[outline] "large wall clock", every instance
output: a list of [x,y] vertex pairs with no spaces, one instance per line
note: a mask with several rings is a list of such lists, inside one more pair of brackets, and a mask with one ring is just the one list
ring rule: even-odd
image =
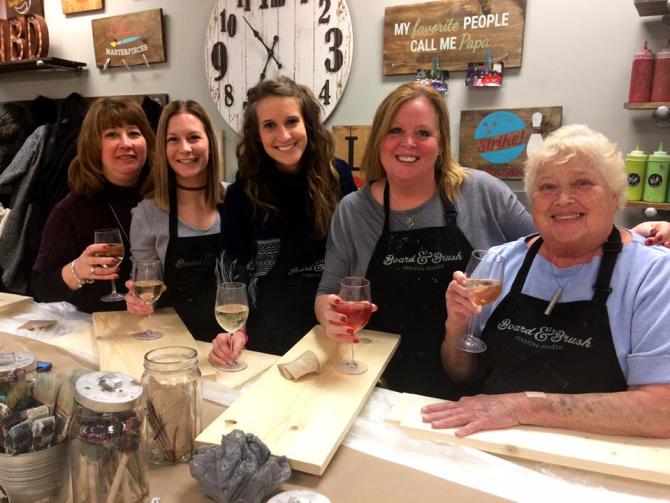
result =
[[326,118],[333,111],[343,93],[350,73],[353,49],[352,24],[346,0],[217,0],[212,11],[208,27],[205,55],[206,59],[206,76],[211,95],[224,119],[235,131],[240,132],[247,91],[261,80],[284,75],[312,89],[324,108]]

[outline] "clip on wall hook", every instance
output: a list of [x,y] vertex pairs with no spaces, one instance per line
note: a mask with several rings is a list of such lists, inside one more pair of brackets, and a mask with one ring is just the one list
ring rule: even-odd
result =
[[111,62],[111,58],[108,57],[105,61],[102,69],[103,71],[107,69],[110,62]]
[[148,60],[146,56],[146,54],[142,53],[142,57],[144,61],[146,67],[149,68],[150,68],[150,65]]
[[125,67],[128,71],[131,71],[131,69],[125,60],[125,59],[122,58],[121,61]]

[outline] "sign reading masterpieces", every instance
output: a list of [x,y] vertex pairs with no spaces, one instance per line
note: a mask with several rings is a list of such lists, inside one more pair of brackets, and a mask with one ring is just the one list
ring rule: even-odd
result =
[[529,108],[496,110],[465,110],[461,112],[459,156],[459,163],[466,167],[481,169],[495,176],[505,179],[523,179],[523,165],[530,151],[540,145],[548,134],[561,126],[562,118],[562,106]]
[[93,42],[95,52],[96,66],[104,68],[117,66],[140,65],[147,65],[151,63],[166,62],[166,57],[164,43],[162,9],[153,9],[129,14],[97,19],[92,21]]
[[520,67],[522,56],[526,0],[444,0],[432,2],[385,8],[384,25],[384,75],[415,73],[419,69],[432,68],[435,58],[439,56],[439,69],[466,70],[469,62],[484,61],[487,49],[491,51],[492,60],[503,61],[506,68]]

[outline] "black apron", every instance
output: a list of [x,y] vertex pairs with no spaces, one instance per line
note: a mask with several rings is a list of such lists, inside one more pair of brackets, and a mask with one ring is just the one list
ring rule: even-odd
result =
[[[169,240],[166,252],[164,276],[167,289],[161,300],[160,305],[173,306],[189,331],[196,339],[209,342],[222,330],[216,321],[214,314],[216,294],[216,282],[215,265],[221,251],[221,234],[187,237],[178,237],[178,229],[177,206],[175,194],[171,192],[170,197],[169,224]],[[219,210],[220,215],[222,210],[220,205]]]
[[325,252],[325,239],[316,239],[312,236],[297,232],[286,232],[281,236],[279,253],[271,270],[264,276],[258,278],[256,303],[252,305],[246,327],[249,338],[247,345],[248,349],[279,355],[283,355],[310,330],[318,323],[314,314],[314,301],[322,270]]
[[486,324],[482,335],[489,349],[483,355],[486,372],[483,392],[490,394],[518,392],[531,390],[555,393],[586,393],[623,391],[628,388],[618,360],[612,338],[606,302],[611,291],[610,280],[622,246],[619,231],[614,227],[607,241],[603,245],[603,256],[591,300],[561,303],[556,304],[549,316],[544,314],[548,301],[523,294],[522,290],[532,263],[543,242],[541,236],[531,246],[508,294],[495,309]]
[[473,387],[453,384],[441,364],[440,350],[445,331],[446,309],[445,292],[455,270],[464,270],[473,248],[456,223],[457,212],[452,203],[442,198],[446,223],[445,227],[434,227],[411,230],[391,232],[389,222],[389,187],[387,182],[384,191],[384,227],[371,258],[366,274],[371,283],[372,299],[379,309],[372,316],[367,328],[401,334],[399,347],[384,373],[384,377],[390,389],[441,398],[456,399],[465,394],[473,394]]

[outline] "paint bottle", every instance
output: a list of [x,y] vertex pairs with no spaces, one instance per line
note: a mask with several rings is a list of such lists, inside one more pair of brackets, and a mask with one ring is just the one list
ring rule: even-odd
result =
[[654,69],[654,62],[655,58],[654,54],[648,47],[648,42],[645,40],[643,49],[634,55],[632,67],[629,95],[629,102],[636,103],[650,101]]
[[638,142],[637,148],[627,154],[625,162],[628,176],[628,186],[626,190],[626,199],[629,201],[641,201],[644,186],[646,167],[648,161],[648,157],[644,152],[640,150]]
[[649,156],[646,169],[644,192],[643,193],[643,200],[647,202],[665,202],[668,182],[668,166],[670,162],[670,157],[663,149],[663,144],[661,143],[658,150]]
[[656,55],[656,59],[654,65],[654,70],[651,93],[651,102],[665,102],[670,101],[670,39],[667,47],[663,49]]

